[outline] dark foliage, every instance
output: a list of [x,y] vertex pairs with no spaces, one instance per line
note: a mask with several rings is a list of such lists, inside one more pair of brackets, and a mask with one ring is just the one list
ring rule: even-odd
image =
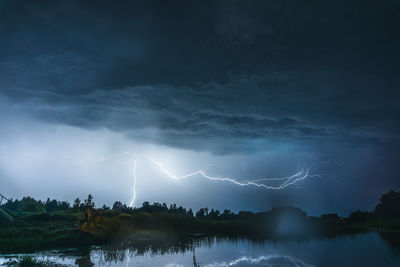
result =
[[362,211],[358,210],[350,214],[349,221],[356,223],[362,222],[366,220],[371,217],[371,214],[369,212],[365,211]]
[[378,216],[382,217],[399,218],[400,216],[400,192],[396,192],[392,190],[389,191],[389,192],[381,196],[380,201],[376,207],[374,211],[375,215]]
[[46,211],[50,213],[53,212],[66,210],[70,209],[70,205],[68,202],[64,201],[60,201],[54,200],[56,199],[50,200],[49,197],[45,203],[45,207]]

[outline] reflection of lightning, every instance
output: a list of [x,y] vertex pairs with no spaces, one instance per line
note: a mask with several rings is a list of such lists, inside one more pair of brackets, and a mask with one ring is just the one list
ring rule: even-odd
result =
[[[195,171],[185,175],[179,176],[173,173],[163,166],[163,164],[155,160],[156,159],[149,158],[153,163],[159,167],[160,171],[170,178],[176,180],[180,180],[191,177],[196,175],[200,175],[209,180],[218,181],[224,181],[232,183],[236,185],[243,186],[253,186],[262,188],[267,189],[276,190],[285,188],[309,177],[319,177],[322,175],[316,174],[310,174],[311,169],[317,164],[322,162],[315,162],[311,164],[306,168],[304,168],[300,171],[291,176],[276,178],[267,178],[252,180],[238,181],[232,178],[222,177],[213,177],[208,175],[202,170]],[[283,181],[279,185],[275,186],[268,185],[259,182],[263,182],[264,181]]]
[[204,266],[209,267],[216,267],[237,266],[242,266],[243,264],[246,266],[256,266],[260,265],[265,266],[289,266],[310,267],[314,266],[306,263],[301,260],[293,258],[289,256],[273,255],[267,256],[260,256],[256,258],[249,256],[243,256],[240,258],[228,262],[222,261],[224,262],[215,262]]

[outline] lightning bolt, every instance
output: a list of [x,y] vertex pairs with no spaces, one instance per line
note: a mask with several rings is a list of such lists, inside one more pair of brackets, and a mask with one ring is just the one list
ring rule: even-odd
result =
[[133,168],[133,176],[134,180],[132,190],[132,200],[129,205],[131,207],[133,207],[134,203],[136,199],[136,185],[137,179],[136,174],[137,158],[134,159]]
[[[153,158],[147,157],[146,158],[158,167],[161,172],[169,178],[175,180],[182,180],[199,175],[205,179],[213,181],[218,181],[231,183],[243,187],[251,186],[261,188],[267,190],[278,190],[286,188],[308,178],[319,177],[325,176],[330,177],[330,176],[323,174],[312,174],[311,172],[315,165],[328,162],[326,161],[317,161],[312,163],[307,167],[302,169],[293,175],[281,177],[256,179],[250,180],[245,180],[226,177],[214,177],[209,175],[203,170],[199,170],[179,176],[173,173],[160,162]],[[137,194],[136,190],[137,180],[136,170],[137,168],[137,155],[132,161],[132,152],[124,152],[113,156],[112,154],[102,157],[97,157],[86,151],[83,151],[85,157],[76,163],[82,164],[89,161],[97,163],[112,160],[116,162],[120,162],[119,160],[115,161],[114,158],[117,156],[131,155],[129,164],[132,164],[133,185],[132,186],[132,199],[129,206],[133,208]],[[275,183],[275,185],[271,185],[266,183]]]
[[129,205],[131,207],[133,207],[137,195],[136,190],[137,178],[136,174],[137,162],[137,157],[135,157],[132,164],[132,152],[130,151],[123,152],[115,155],[111,154],[107,155],[103,157],[98,157],[88,152],[89,151],[82,150],[82,154],[83,153],[85,157],[84,158],[74,162],[74,163],[79,164],[83,164],[87,162],[91,162],[98,163],[108,161],[108,160],[113,161],[118,164],[120,161],[114,159],[114,158],[123,156],[127,155],[131,155],[130,160],[129,158],[130,164],[131,164],[133,165],[132,170],[133,179],[132,194],[132,199]]
[[[264,178],[260,179],[252,180],[239,181],[233,178],[223,177],[213,177],[206,174],[203,170],[199,170],[191,173],[180,176],[175,175],[168,169],[163,166],[163,164],[152,158],[147,158],[151,161],[158,166],[161,172],[171,179],[176,180],[180,180],[192,177],[200,174],[203,178],[214,181],[220,181],[229,182],[239,186],[251,186],[258,187],[270,190],[276,190],[283,189],[298,182],[307,178],[317,177],[321,177],[321,174],[310,174],[310,172],[315,165],[323,162],[321,161],[312,163],[306,168],[304,168],[300,171],[290,176],[285,177],[271,178]],[[282,181],[279,185],[275,186],[268,185],[259,182],[264,182],[267,181]]]

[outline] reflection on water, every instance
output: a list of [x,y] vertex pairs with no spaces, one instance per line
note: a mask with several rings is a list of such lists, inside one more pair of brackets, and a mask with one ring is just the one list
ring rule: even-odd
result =
[[400,232],[381,232],[383,233],[379,233],[380,238],[387,243],[390,247],[390,248],[396,250],[399,254],[400,252]]
[[228,262],[213,263],[205,265],[205,267],[215,267],[236,266],[270,266],[301,267],[313,266],[314,265],[307,264],[298,259],[294,259],[288,256],[271,255],[269,256],[260,256],[256,258],[253,258],[245,256]]
[[[169,267],[188,266],[216,267],[229,266],[353,266],[400,266],[400,234],[390,233],[380,233],[371,232],[361,234],[340,236],[328,238],[317,238],[305,240],[253,240],[237,238],[207,237],[187,237],[164,238],[151,243],[144,238],[130,242],[126,242],[111,246],[94,247],[83,249],[72,249],[60,251],[48,251],[29,254],[39,261],[50,262],[66,266],[165,266]],[[0,265],[4,263],[21,255],[0,255]]]

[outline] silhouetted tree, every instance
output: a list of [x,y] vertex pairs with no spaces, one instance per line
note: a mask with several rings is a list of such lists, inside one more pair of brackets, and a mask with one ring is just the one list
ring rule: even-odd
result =
[[220,216],[221,219],[226,220],[231,219],[233,214],[230,210],[227,209],[226,208]]
[[46,211],[50,213],[51,212],[66,210],[67,210],[70,208],[70,204],[68,202],[64,201],[61,202],[56,200],[55,199],[51,200],[48,198],[44,205],[45,205],[45,207]]
[[174,213],[176,213],[177,209],[177,208],[176,204],[171,204],[169,210],[169,212]]
[[196,213],[196,218],[205,218],[208,214],[208,208],[203,208],[199,209]]
[[220,215],[220,211],[218,210],[211,209],[211,210],[208,215],[209,218],[212,219],[218,219],[218,218]]
[[10,211],[14,211],[15,212],[19,210],[20,210],[20,201],[16,199],[15,200],[11,199],[6,203],[4,205],[3,203],[2,207]]
[[131,211],[131,208],[127,207],[127,205],[120,202],[121,201],[117,201],[113,204],[112,209],[113,210],[122,212],[126,212]]
[[254,215],[254,213],[250,211],[239,211],[238,216],[241,219],[247,219],[252,218],[250,217]]
[[400,217],[400,192],[396,192],[392,190],[389,191],[389,192],[381,196],[380,201],[377,205],[374,211],[375,215],[382,217]]
[[71,208],[70,203],[66,201],[61,201],[61,203],[59,203],[59,210],[67,210]]
[[87,199],[84,200],[84,207],[87,208],[93,208],[95,207],[95,203],[93,201],[93,197],[90,193],[87,198]]
[[339,221],[340,219],[340,218],[337,213],[334,213],[330,214],[322,214],[321,217],[322,221],[328,223],[334,223]]
[[193,217],[194,215],[192,209],[189,209],[187,213],[187,214],[189,217]]
[[121,211],[123,206],[123,204],[119,201],[117,201],[113,204],[112,209],[112,210]]
[[369,217],[370,217],[370,213],[368,212],[363,212],[359,210],[356,211],[351,213],[349,217],[349,221],[353,223],[360,222],[364,221],[365,220]]
[[145,212],[150,212],[150,203],[147,201],[143,202],[142,205],[141,210]]
[[23,197],[21,201],[20,202],[20,207],[21,211],[28,212],[43,212],[45,209],[43,202],[39,200],[40,201],[36,201],[34,198],[30,197]]
[[76,211],[78,211],[81,204],[81,200],[78,198],[77,197],[74,201],[73,205],[73,209]]

